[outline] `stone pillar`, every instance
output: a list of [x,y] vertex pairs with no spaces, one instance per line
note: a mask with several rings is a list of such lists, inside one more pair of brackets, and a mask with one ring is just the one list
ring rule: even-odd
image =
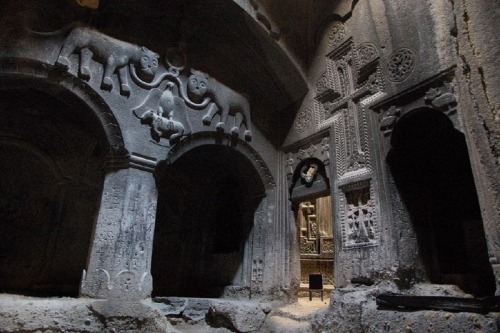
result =
[[157,201],[157,191],[154,177],[152,173],[157,163],[152,159],[133,154],[129,157],[108,161],[108,171],[106,175],[101,202],[93,237],[91,250],[87,268],[83,275],[80,291],[81,295],[95,298],[140,300],[150,296],[152,289],[152,280],[150,269]]

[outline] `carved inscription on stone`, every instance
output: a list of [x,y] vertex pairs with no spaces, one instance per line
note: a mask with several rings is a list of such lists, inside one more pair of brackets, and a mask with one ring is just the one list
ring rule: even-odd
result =
[[387,76],[390,81],[397,82],[401,82],[407,79],[411,74],[415,67],[416,63],[416,57],[413,51],[407,48],[400,48],[393,53],[390,57],[388,61],[387,70]]
[[341,188],[342,192],[340,198],[342,220],[341,225],[343,244],[344,248],[354,248],[359,247],[372,246],[377,244],[376,233],[377,229],[376,216],[372,185],[370,180],[369,180],[346,185]]

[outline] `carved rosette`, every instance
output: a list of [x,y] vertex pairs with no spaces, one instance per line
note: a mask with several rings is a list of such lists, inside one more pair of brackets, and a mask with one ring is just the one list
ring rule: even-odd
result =
[[378,244],[377,235],[378,226],[377,223],[377,217],[373,186],[370,179],[350,184],[340,187],[341,191],[339,198],[341,223],[342,241],[344,249],[349,249],[363,247],[374,246]]
[[387,70],[387,76],[390,81],[395,82],[401,82],[405,80],[410,76],[414,69],[416,64],[416,57],[413,51],[407,48],[401,48],[392,53],[388,61]]
[[346,28],[344,24],[340,22],[336,21],[331,25],[330,30],[328,33],[327,41],[329,47],[334,47],[336,46],[345,38],[346,34]]
[[374,44],[370,43],[364,43],[359,46],[357,50],[358,58],[358,67],[362,67],[370,63],[378,58],[379,56],[378,52]]
[[307,106],[303,106],[299,111],[297,115],[297,117],[295,121],[294,127],[298,133],[302,133],[306,131],[310,126],[312,122],[313,113],[310,107]]

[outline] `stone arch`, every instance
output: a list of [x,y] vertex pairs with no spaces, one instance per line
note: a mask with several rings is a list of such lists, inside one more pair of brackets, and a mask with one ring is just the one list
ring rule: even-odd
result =
[[0,89],[18,87],[22,87],[35,89],[53,96],[67,99],[71,103],[82,103],[86,105],[88,110],[92,112],[100,125],[100,130],[104,131],[112,155],[122,155],[124,152],[124,142],[121,130],[118,122],[112,111],[108,105],[90,85],[76,77],[68,75],[60,75],[50,69],[53,67],[41,62],[29,59],[22,59],[13,58],[0,60]]
[[[262,217],[259,209],[267,209],[262,204],[274,184],[265,164],[251,148],[240,141],[233,145],[225,137],[216,143],[213,135],[199,134],[181,142],[161,165],[157,172],[158,201],[151,270],[153,277],[153,296],[227,297],[225,296],[249,297],[250,293],[254,242],[257,237],[252,236],[256,225]],[[180,256],[184,260],[179,263]]]
[[495,288],[495,281],[488,259],[486,243],[479,204],[464,135],[455,129],[450,119],[440,111],[432,108],[425,107],[411,110],[403,115],[394,126],[391,137],[391,149],[387,157],[388,164],[399,194],[406,208],[417,237],[419,253],[429,280],[434,283],[456,284],[464,290],[477,296],[493,295]]
[[[104,179],[103,167],[107,157],[126,153],[120,128],[117,121],[108,105],[88,84],[74,77],[53,71],[51,66],[30,59],[1,59],[0,64],[0,95],[2,102],[0,106],[0,167],[4,176],[0,181],[0,234],[6,235],[2,242],[0,264],[0,291],[40,296],[78,296],[82,271],[85,267]],[[11,262],[18,262],[26,268],[11,266]]]
[[216,145],[231,147],[240,154],[244,156],[249,161],[251,161],[257,172],[266,190],[273,190],[275,187],[275,182],[271,172],[262,158],[247,142],[237,139],[230,138],[229,136],[220,136],[216,134],[208,132],[198,132],[183,140],[173,147],[169,152],[164,163],[168,164],[172,164],[180,157],[188,151],[199,146]]

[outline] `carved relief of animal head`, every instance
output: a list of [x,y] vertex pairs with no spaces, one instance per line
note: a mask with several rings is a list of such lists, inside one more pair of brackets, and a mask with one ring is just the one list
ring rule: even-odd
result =
[[153,79],[158,69],[158,63],[159,55],[156,53],[150,50],[145,47],[141,47],[139,57],[140,55],[139,66],[140,72],[148,79]]
[[188,79],[188,86],[187,84],[189,98],[194,101],[198,102],[202,100],[203,96],[209,91],[209,83],[210,77],[205,73],[198,71],[192,70],[190,75]]

